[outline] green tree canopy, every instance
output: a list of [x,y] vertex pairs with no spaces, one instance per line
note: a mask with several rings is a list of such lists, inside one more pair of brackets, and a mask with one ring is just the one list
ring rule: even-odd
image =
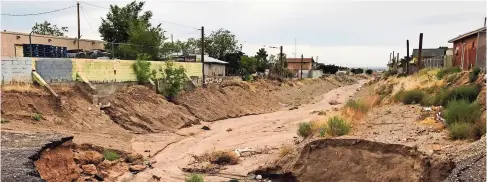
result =
[[[225,54],[237,51],[238,47],[237,45],[238,41],[235,39],[235,35],[233,34],[228,30],[222,29],[218,29],[220,30],[214,31],[205,39],[205,52],[211,57],[222,59],[224,58]],[[197,45],[200,45],[201,40],[197,41]]]
[[32,28],[32,32],[35,34],[47,35],[58,36],[63,36],[65,35],[63,34],[68,32],[68,27],[61,27],[60,29],[56,26],[58,25],[53,25],[50,23],[46,21],[42,22],[44,23],[36,23]]
[[256,70],[259,72],[263,72],[271,67],[271,65],[267,58],[268,56],[267,51],[263,48],[261,48],[256,54],[255,59],[258,61]]
[[127,59],[135,59],[137,56],[137,54],[147,54],[153,60],[158,60],[159,58],[160,47],[164,38],[162,34],[162,29],[159,25],[155,27],[150,27],[147,22],[142,21],[140,22],[131,22],[130,27],[128,32],[129,38],[127,42],[129,44],[124,44],[120,46],[120,53],[124,55],[122,56]]

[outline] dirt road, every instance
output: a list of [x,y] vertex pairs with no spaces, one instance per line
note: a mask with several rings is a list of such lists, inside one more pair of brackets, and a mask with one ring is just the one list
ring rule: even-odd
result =
[[[153,168],[133,176],[129,173],[125,177],[132,181],[150,181],[153,175],[160,177],[162,181],[184,181],[185,175],[181,168],[186,167],[193,159],[192,155],[199,155],[208,151],[219,150],[232,150],[249,147],[255,149],[261,149],[268,148],[268,152],[247,157],[241,157],[240,163],[236,165],[231,165],[220,171],[222,175],[214,176],[205,176],[205,181],[227,181],[232,177],[245,176],[254,169],[263,164],[274,156],[282,145],[288,143],[292,143],[297,134],[298,123],[313,120],[317,115],[310,113],[314,111],[328,110],[341,107],[356,91],[358,87],[365,83],[364,79],[360,83],[335,89],[321,96],[321,101],[301,106],[294,110],[287,109],[276,112],[222,120],[210,123],[202,123],[207,126],[212,130],[201,130],[201,125],[197,125],[193,127],[180,130],[177,134],[163,134],[141,135],[137,136],[133,141],[132,148],[141,153],[149,149],[153,155],[152,159],[156,161]],[[335,105],[331,105],[327,103],[331,100],[336,100],[341,104]]]

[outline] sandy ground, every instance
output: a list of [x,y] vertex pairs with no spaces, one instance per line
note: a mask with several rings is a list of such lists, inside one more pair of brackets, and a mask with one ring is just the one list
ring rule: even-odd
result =
[[[207,126],[212,130],[205,131],[200,129],[201,125],[183,129],[174,134],[138,135],[133,141],[132,146],[135,151],[148,155],[146,151],[150,151],[153,160],[157,161],[153,169],[147,170],[129,178],[130,181],[150,181],[153,175],[161,177],[161,181],[183,181],[185,177],[185,173],[180,169],[187,166],[193,160],[191,156],[202,154],[208,151],[219,150],[232,150],[249,147],[256,149],[261,149],[265,148],[270,149],[267,153],[255,155],[248,157],[242,157],[240,163],[236,165],[226,166],[226,169],[220,171],[220,176],[205,176],[205,181],[227,181],[231,177],[236,178],[245,176],[251,171],[262,165],[278,152],[278,150],[283,144],[292,143],[297,134],[298,123],[310,121],[318,116],[312,113],[312,111],[343,107],[341,104],[331,106],[328,102],[331,100],[336,100],[341,103],[345,103],[356,91],[357,88],[365,82],[363,79],[360,83],[335,89],[321,96],[321,101],[306,105],[302,105],[297,109],[291,110],[287,109],[276,112],[230,119],[221,120],[217,122],[207,123],[201,123]],[[233,131],[227,131],[230,127]]]

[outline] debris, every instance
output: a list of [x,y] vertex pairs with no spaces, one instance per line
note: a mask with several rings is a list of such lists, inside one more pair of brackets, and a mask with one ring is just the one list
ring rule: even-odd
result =
[[262,179],[262,176],[261,175],[257,175],[255,179],[260,180]]
[[329,101],[329,104],[332,105],[336,105],[341,104],[339,102],[335,100],[333,100]]
[[154,179],[158,181],[162,180],[161,179],[161,177],[154,175],[152,175],[152,179]]
[[432,109],[431,107],[424,107],[423,110],[424,111],[428,112],[433,110]]
[[294,110],[299,108],[296,106],[292,107],[288,110]]
[[103,109],[111,107],[111,105],[109,101],[108,103],[104,105],[102,104],[101,103],[100,109]]
[[97,174],[96,175],[95,173],[94,178],[99,181],[104,181],[104,178],[101,176]]
[[229,128],[225,131],[229,132],[232,131],[232,130],[233,129]]
[[247,147],[246,148],[236,149],[235,152],[238,157],[242,157],[240,156],[244,157],[252,155],[256,153],[257,153],[257,151],[251,148]]
[[204,126],[200,129],[206,130],[210,130],[211,129],[207,126]]
[[97,170],[95,165],[93,164],[90,164],[86,165],[82,165],[81,168],[82,168],[84,173],[92,175],[97,174]]

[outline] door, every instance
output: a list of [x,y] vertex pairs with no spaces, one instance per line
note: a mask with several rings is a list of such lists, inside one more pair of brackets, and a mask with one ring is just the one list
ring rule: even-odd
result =
[[23,52],[23,46],[21,45],[15,45],[15,56],[18,57],[24,57]]

